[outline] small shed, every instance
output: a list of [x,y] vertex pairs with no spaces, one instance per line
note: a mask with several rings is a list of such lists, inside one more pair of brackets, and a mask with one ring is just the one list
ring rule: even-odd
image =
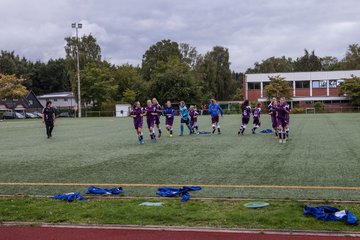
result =
[[116,117],[126,117],[130,115],[131,107],[131,105],[129,104],[116,104],[115,109],[116,113]]

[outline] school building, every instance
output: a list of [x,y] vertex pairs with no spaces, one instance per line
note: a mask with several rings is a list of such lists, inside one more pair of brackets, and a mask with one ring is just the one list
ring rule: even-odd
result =
[[349,98],[345,95],[339,95],[339,84],[354,76],[360,77],[360,70],[350,70],[348,71],[331,71],[309,72],[270,73],[254,74],[245,74],[243,83],[244,95],[245,99],[252,101],[266,102],[268,100],[265,95],[264,90],[266,85],[270,83],[269,77],[278,76],[285,78],[285,80],[289,82],[291,89],[291,97],[292,95],[291,104],[295,107],[311,106],[316,102],[322,102],[325,104],[346,105],[350,103]]
[[64,109],[74,109],[76,103],[74,95],[72,92],[58,92],[54,93],[50,93],[43,95],[37,97],[41,103],[42,104],[45,106],[47,101],[52,101],[53,108],[54,107],[59,109],[63,108]]

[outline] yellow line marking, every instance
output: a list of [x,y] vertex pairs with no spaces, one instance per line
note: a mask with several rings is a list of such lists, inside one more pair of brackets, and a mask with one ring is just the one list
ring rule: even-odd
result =
[[48,182],[50,183],[36,182],[0,182],[0,186],[112,186],[135,187],[162,187],[166,186],[171,187],[194,186],[201,186],[205,188],[257,188],[262,189],[260,188],[267,189],[322,189],[345,190],[360,190],[360,186],[353,186],[349,187],[345,186],[298,186],[276,185],[226,185],[192,184],[145,184],[127,183],[129,184],[123,183],[54,183]]

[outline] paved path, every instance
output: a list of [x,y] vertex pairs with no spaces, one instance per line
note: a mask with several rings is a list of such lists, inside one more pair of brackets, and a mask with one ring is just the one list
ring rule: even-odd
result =
[[125,239],[148,240],[184,240],[188,239],[197,240],[233,240],[237,239],[246,240],[263,240],[267,239],[274,240],[286,240],[290,239],[301,240],[349,240],[360,239],[360,234],[354,237],[345,236],[311,235],[313,233],[301,233],[297,232],[292,234],[282,232],[278,233],[263,233],[247,231],[201,229],[159,228],[118,227],[77,226],[63,225],[45,225],[43,226],[0,226],[0,239],[3,240],[74,240],[121,240]]

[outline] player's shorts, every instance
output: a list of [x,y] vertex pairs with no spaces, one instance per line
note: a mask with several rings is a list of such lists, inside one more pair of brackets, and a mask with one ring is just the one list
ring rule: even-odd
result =
[[253,123],[255,125],[260,126],[261,124],[261,123],[259,118],[255,118],[254,116]]
[[248,124],[250,119],[248,118],[244,118],[243,116],[242,121],[242,125],[247,125]]
[[278,117],[277,122],[277,126],[285,127],[287,125],[285,120],[283,119],[279,119]]
[[193,127],[197,126],[197,121],[190,121],[190,126]]
[[190,120],[189,119],[185,119],[181,118],[181,123],[184,123],[188,125]]
[[160,116],[155,116],[155,119],[154,120],[156,125],[159,125],[160,123]]
[[152,117],[151,119],[147,119],[147,124],[149,129],[152,128],[154,128],[155,122],[154,124],[154,120]]
[[137,131],[138,128],[142,128],[143,124],[143,121],[141,120],[139,121],[134,121],[134,127]]
[[220,122],[219,121],[219,116],[217,115],[215,116],[211,116],[211,120],[213,124],[216,123]]
[[173,125],[174,117],[169,118],[167,117],[166,116],[165,124],[171,126]]
[[277,127],[277,118],[274,116],[272,116],[271,119],[272,123],[272,127],[275,128]]

